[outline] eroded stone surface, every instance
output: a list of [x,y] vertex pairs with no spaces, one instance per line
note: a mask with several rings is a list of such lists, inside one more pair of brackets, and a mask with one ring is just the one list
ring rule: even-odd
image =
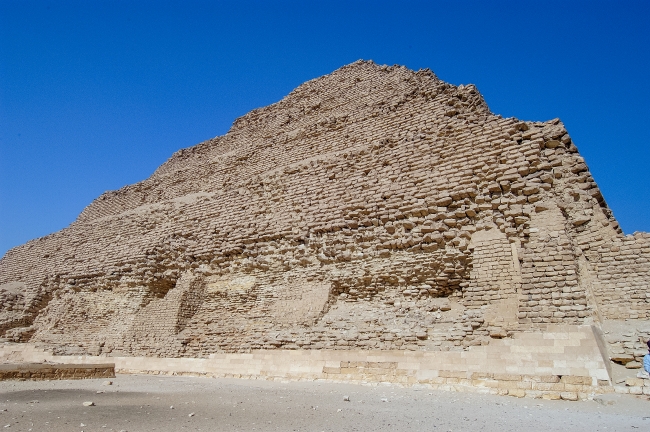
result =
[[[585,324],[632,320],[645,330],[650,316],[650,235],[624,236],[561,121],[527,122],[493,115],[474,86],[454,86],[438,80],[433,73],[359,61],[300,86],[281,101],[238,118],[229,133],[176,153],[147,180],[100,196],[68,228],[10,250],[0,261],[0,330],[8,340],[37,342],[61,354],[205,357],[218,352],[248,352],[255,349],[460,350],[549,324]],[[616,353],[637,359],[641,333],[609,341]]]

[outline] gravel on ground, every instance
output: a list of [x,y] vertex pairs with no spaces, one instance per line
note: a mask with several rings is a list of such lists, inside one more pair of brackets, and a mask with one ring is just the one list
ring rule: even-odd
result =
[[591,401],[552,401],[480,394],[437,391],[425,388],[404,388],[392,385],[361,385],[324,382],[277,382],[256,380],[144,375],[118,375],[109,386],[105,379],[56,381],[0,381],[0,430],[15,431],[129,431],[462,431],[472,430],[481,432],[502,431],[650,431],[650,403],[647,397],[615,394],[597,397]]

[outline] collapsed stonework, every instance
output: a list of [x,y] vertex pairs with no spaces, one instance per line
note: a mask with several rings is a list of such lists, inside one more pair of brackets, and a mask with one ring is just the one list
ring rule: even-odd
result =
[[0,332],[7,341],[37,343],[61,355],[89,355],[204,358],[221,353],[247,353],[259,350],[464,351],[525,332],[541,331],[551,325],[591,325],[605,329],[608,354],[619,362],[635,365],[650,323],[650,234],[623,235],[577,148],[560,121],[530,122],[493,115],[474,85],[456,87],[440,80],[430,70],[415,71],[360,61],[303,84],[276,104],[250,112],[235,121],[229,133],[176,153],[147,180],[99,196],[68,228],[10,250],[0,261]]

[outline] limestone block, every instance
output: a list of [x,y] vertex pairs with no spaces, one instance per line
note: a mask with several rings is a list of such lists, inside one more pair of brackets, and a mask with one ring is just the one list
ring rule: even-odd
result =
[[578,400],[578,394],[575,392],[561,392],[560,394],[560,398],[564,400],[574,401]]

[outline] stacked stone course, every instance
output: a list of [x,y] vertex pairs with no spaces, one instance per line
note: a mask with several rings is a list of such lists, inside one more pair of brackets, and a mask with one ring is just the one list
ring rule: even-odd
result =
[[206,357],[215,353],[243,353],[261,349],[295,349],[451,351],[481,345],[547,324],[583,324],[650,319],[650,237],[646,234],[624,236],[561,121],[527,122],[492,114],[474,85],[456,87],[441,81],[432,73],[359,61],[300,86],[281,101],[238,118],[229,133],[176,153],[147,180],[100,196],[68,228],[10,250],[0,261],[0,331],[7,340],[39,342],[60,354],[127,355],[167,357]]
[[115,377],[114,364],[23,364],[0,364],[0,381],[9,380],[34,380],[87,379],[108,378]]

